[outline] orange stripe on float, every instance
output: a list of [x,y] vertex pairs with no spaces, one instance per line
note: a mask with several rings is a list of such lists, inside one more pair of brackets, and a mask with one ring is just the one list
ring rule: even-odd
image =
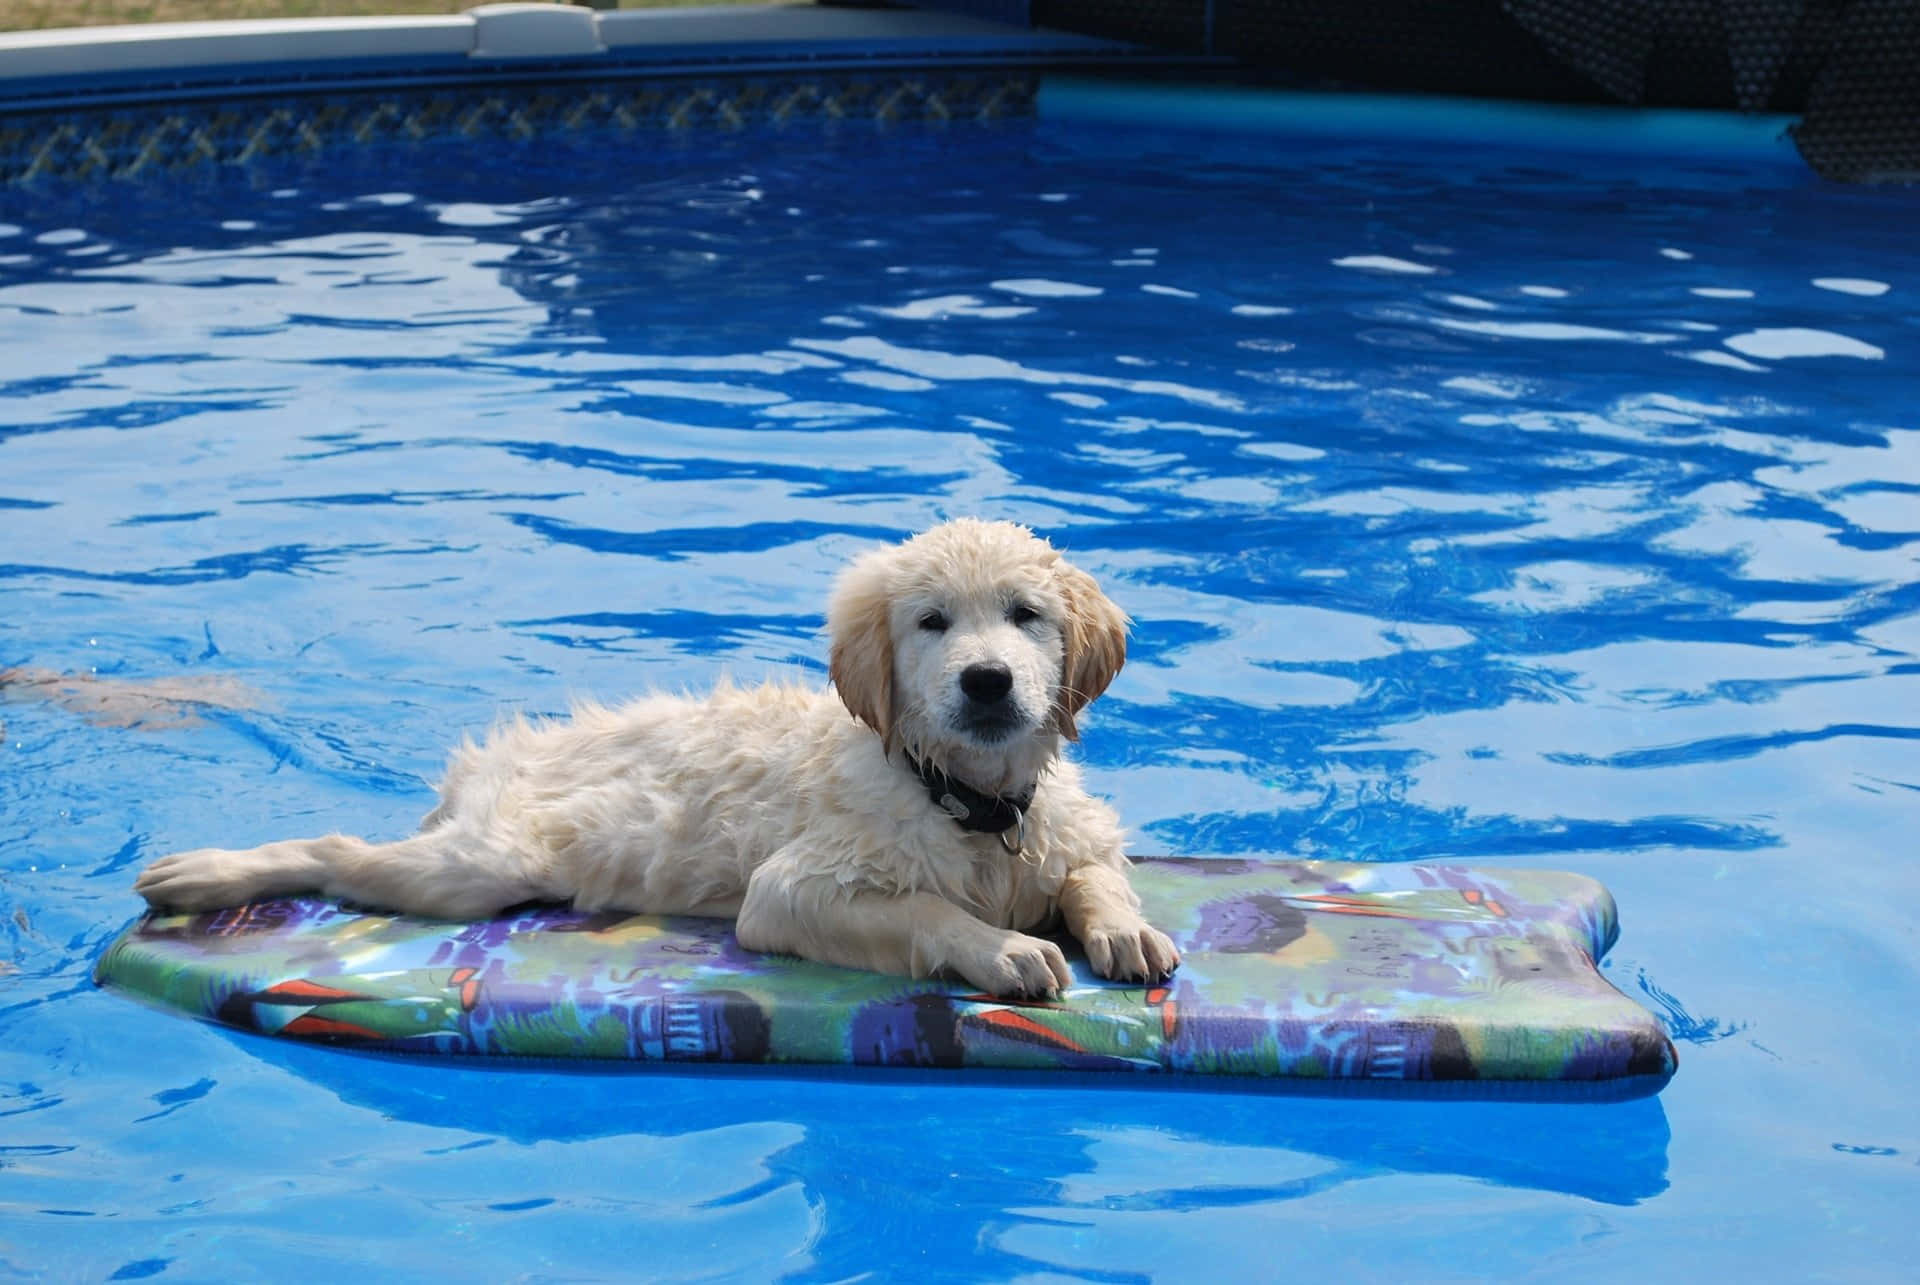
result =
[[1002,1029],[1008,1035],[1027,1038],[1073,1051],[1083,1053],[1087,1051],[1083,1045],[1018,1013],[1007,1010],[995,1010],[973,1016],[975,1020]]
[[348,1038],[364,1040],[382,1040],[386,1038],[384,1033],[351,1023],[306,1014],[280,1028],[280,1034],[309,1038]]
[[327,986],[303,979],[294,979],[278,983],[252,996],[256,1001],[275,1002],[297,1002],[304,1003],[366,999],[371,997],[360,993]]

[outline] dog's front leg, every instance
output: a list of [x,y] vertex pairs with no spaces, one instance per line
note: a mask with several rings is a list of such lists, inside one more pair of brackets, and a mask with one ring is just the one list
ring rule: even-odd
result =
[[1170,937],[1149,925],[1140,913],[1140,904],[1124,872],[1102,863],[1089,863],[1070,868],[1058,898],[1069,931],[1082,943],[1091,966],[1100,977],[1119,980],[1165,981],[1178,965],[1180,956]]
[[1064,956],[1053,942],[992,926],[938,896],[922,892],[894,894],[842,885],[830,874],[810,869],[792,854],[784,851],[760,866],[750,878],[736,926],[737,939],[748,949],[799,955],[816,961],[917,978],[949,970],[987,993],[1002,997],[1053,998],[1074,983]]

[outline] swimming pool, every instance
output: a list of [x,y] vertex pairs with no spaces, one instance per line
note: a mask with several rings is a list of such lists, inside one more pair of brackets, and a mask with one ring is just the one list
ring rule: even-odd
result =
[[[1716,1271],[1889,1280],[1916,1249],[1915,1004],[1913,823],[1920,817],[1920,432],[1912,422],[1916,193],[1828,187],[1762,158],[1640,164],[1354,139],[1230,138],[1047,118],[926,129],[808,124],[606,146],[562,136],[487,148],[394,141],[151,180],[0,191],[0,666],[0,876],[9,954],[0,983],[0,1263],[58,1277],[286,1278],[366,1262],[388,1277],[1257,1279],[1309,1271],[1418,1280]],[[132,870],[167,849],[333,828],[397,835],[418,821],[446,746],[501,711],[770,672],[820,677],[823,588],[851,551],[959,512],[1029,521],[1098,573],[1136,618],[1131,663],[1087,721],[1081,758],[1148,850],[1553,865],[1599,876],[1619,898],[1625,931],[1608,976],[1665,1016],[1683,1057],[1661,1098],[1607,1106],[1364,1102],[897,1078],[565,1074],[365,1059],[243,1038],[155,1013],[90,986],[92,961],[135,912]]]

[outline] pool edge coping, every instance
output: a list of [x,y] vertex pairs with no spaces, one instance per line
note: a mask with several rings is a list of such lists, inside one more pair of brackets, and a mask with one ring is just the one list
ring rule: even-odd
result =
[[778,3],[603,11],[551,4],[486,4],[456,15],[243,20],[0,32],[0,113],[61,86],[78,102],[90,86],[148,76],[160,93],[182,73],[198,73],[211,84],[223,71],[242,77],[266,67],[297,65],[316,73],[408,59],[442,72],[461,69],[480,77],[532,63],[566,63],[581,71],[619,73],[661,61],[733,63],[754,51],[778,50],[794,57],[864,55],[863,62],[897,58],[988,57],[1005,59],[1195,61],[1119,40],[1015,27],[960,15],[905,9],[869,9]]

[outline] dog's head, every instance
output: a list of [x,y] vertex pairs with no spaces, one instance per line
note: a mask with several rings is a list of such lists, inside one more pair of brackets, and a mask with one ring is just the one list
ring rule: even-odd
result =
[[1008,523],[960,519],[928,531],[902,544],[866,554],[841,575],[829,608],[832,679],[848,710],[880,734],[889,751],[902,747],[940,763],[956,755],[974,759],[1046,736],[1078,737],[1074,717],[1107,687],[1124,662],[1128,619],[1088,575],[1027,529]]

